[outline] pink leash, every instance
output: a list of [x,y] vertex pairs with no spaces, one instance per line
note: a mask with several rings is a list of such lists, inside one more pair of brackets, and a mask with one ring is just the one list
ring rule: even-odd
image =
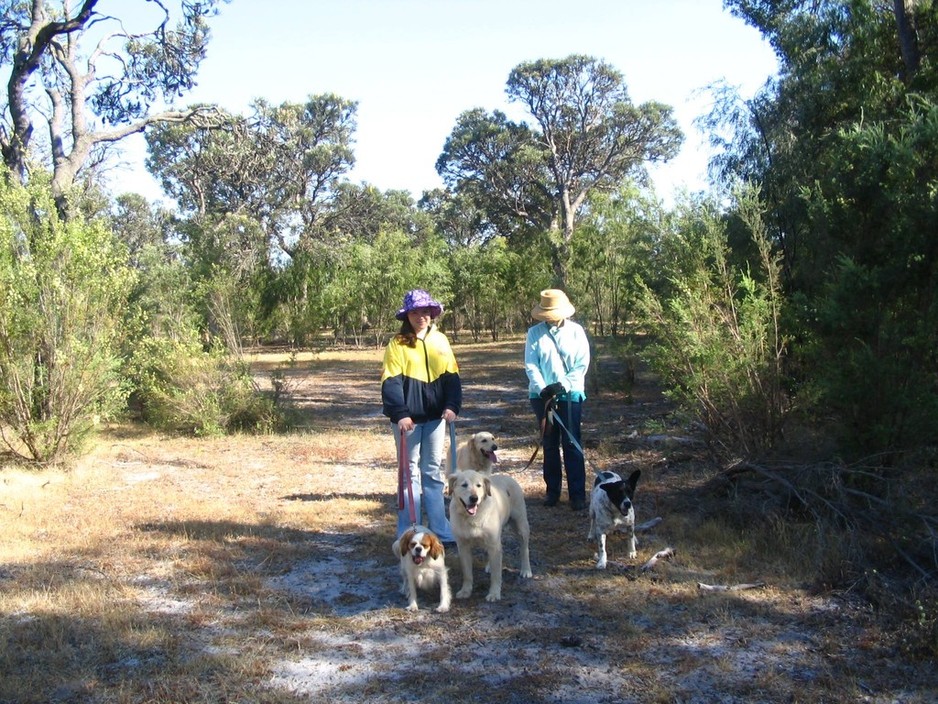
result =
[[404,491],[405,483],[409,500],[409,513],[412,524],[416,525],[417,521],[413,494],[413,490],[407,455],[406,434],[402,428],[400,432],[398,479],[399,483],[398,492],[398,510],[402,510],[405,504]]

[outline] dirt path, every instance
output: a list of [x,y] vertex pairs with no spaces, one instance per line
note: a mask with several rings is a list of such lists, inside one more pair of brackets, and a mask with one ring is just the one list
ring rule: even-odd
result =
[[[518,578],[514,541],[508,538],[504,599],[494,605],[483,601],[488,579],[476,564],[476,593],[444,616],[432,612],[433,599],[423,594],[419,614],[406,613],[383,542],[361,559],[360,550],[373,542],[360,540],[346,557],[337,552],[347,537],[321,536],[313,555],[273,585],[296,595],[316,594],[309,607],[334,613],[333,627],[318,637],[318,653],[281,663],[273,683],[305,697],[327,701],[518,702],[925,702],[937,691],[910,680],[913,667],[892,660],[870,643],[859,654],[853,646],[871,637],[860,607],[848,599],[811,595],[795,579],[776,573],[771,556],[746,554],[758,549],[706,514],[694,496],[713,474],[703,439],[677,425],[655,379],[642,367],[632,368],[603,348],[598,349],[584,422],[584,441],[591,469],[644,470],[637,500],[639,522],[661,515],[661,526],[640,537],[637,561],[623,560],[621,540],[610,539],[611,565],[604,573],[594,569],[592,548],[585,540],[588,518],[561,505],[552,509],[541,506],[540,460],[523,472],[534,444],[534,424],[526,398],[519,340],[495,345],[457,345],[464,385],[465,406],[457,426],[463,434],[485,429],[497,434],[502,448],[500,470],[514,473],[526,489],[532,532],[533,581]],[[353,369],[332,369],[329,384],[340,382],[343,390],[323,403],[343,426],[374,422],[374,380],[363,385]],[[697,583],[729,584],[767,579],[763,590],[702,594]],[[674,547],[678,557],[643,574],[638,566],[665,547]],[[457,561],[449,561],[455,591],[461,583]],[[381,482],[392,483],[392,468],[385,468]],[[707,532],[715,540],[740,542],[708,545]]]
[[[622,538],[609,539],[610,568],[596,571],[586,513],[543,506],[539,462],[522,472],[535,444],[535,425],[526,399],[520,339],[494,344],[456,346],[466,393],[459,434],[488,429],[500,438],[500,471],[512,472],[526,490],[534,579],[520,579],[514,537],[508,536],[502,601],[485,602],[488,580],[476,556],[476,591],[445,614],[434,613],[435,597],[421,594],[419,613],[406,612],[393,555],[397,471],[390,426],[379,413],[379,350],[330,352],[304,357],[288,372],[285,387],[300,422],[296,433],[258,437],[170,438],[135,429],[115,428],[70,474],[5,474],[0,505],[0,604],[5,648],[0,657],[0,702],[262,702],[292,704],[303,702],[558,703],[920,703],[938,701],[934,669],[906,660],[884,635],[870,609],[847,594],[812,594],[811,556],[786,527],[743,523],[730,489],[718,489],[703,439],[677,423],[653,378],[643,367],[631,368],[604,346],[598,347],[584,420],[584,442],[590,469],[643,470],[636,498],[637,521],[663,520],[640,537],[636,561],[624,558]],[[759,580],[765,588],[721,593],[700,592],[698,582],[728,585]],[[677,556],[644,573],[639,567],[654,554],[670,546]],[[260,380],[284,363],[268,353],[254,363]],[[454,590],[462,584],[455,554],[446,555]]]

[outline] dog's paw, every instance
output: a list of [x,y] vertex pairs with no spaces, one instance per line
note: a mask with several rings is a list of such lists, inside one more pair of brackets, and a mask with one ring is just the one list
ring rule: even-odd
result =
[[607,566],[607,560],[604,558],[602,558],[597,561],[596,565],[596,569],[604,570]]
[[631,559],[635,559],[637,556],[637,551],[630,551],[628,554],[628,558]]
[[467,588],[462,588],[455,594],[455,598],[460,599],[465,599],[471,597],[472,588],[466,589]]
[[419,611],[419,608],[417,603],[411,603],[407,605],[406,610],[411,612],[415,612]]
[[450,609],[450,605],[448,604],[441,604],[434,610],[438,613],[445,613],[449,611]]
[[500,591],[497,592],[491,591],[486,596],[486,602],[495,602],[501,600],[501,595]]
[[528,579],[533,577],[533,572],[529,569],[525,570],[522,570],[520,573],[521,578]]

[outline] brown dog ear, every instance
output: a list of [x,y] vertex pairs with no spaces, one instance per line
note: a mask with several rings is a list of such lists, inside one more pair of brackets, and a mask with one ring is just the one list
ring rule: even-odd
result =
[[429,555],[431,559],[436,559],[442,557],[445,551],[442,543],[436,535],[428,534],[430,544]]
[[449,475],[447,481],[449,494],[453,494],[458,472],[458,468],[456,473]]
[[400,552],[401,556],[406,556],[409,552],[409,545],[414,535],[414,531],[411,529],[402,534],[400,541]]
[[491,488],[491,482],[490,480],[487,476],[484,480],[485,494],[488,498],[492,495]]

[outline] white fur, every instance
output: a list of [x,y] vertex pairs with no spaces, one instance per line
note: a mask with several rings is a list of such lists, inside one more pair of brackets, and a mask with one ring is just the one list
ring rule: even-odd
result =
[[418,611],[417,594],[418,589],[426,591],[438,586],[440,591],[440,602],[435,610],[440,613],[449,611],[451,603],[451,592],[448,580],[448,573],[445,563],[445,550],[437,536],[425,528],[419,526],[404,532],[392,545],[392,551],[399,560],[402,580],[401,593],[408,597],[407,611]]
[[472,470],[460,470],[449,477],[450,507],[450,522],[457,544],[463,580],[461,588],[455,598],[464,599],[471,595],[473,587],[472,549],[477,544],[482,545],[487,553],[490,585],[486,600],[491,602],[501,600],[503,550],[502,535],[505,524],[512,523],[518,535],[520,546],[520,577],[532,578],[529,555],[529,539],[530,531],[522,489],[514,479],[504,474],[489,475]]
[[[633,560],[637,555],[637,547],[634,528],[635,524],[634,507],[631,500],[640,474],[640,469],[632,473],[627,481],[623,481],[622,477],[614,472],[604,471],[597,476],[592,489],[589,509],[590,521],[588,540],[598,542],[596,569],[605,569],[607,565],[606,535],[619,531],[627,534],[627,557]],[[607,488],[615,485],[617,482],[623,485],[625,494],[628,498],[628,508],[624,513],[621,509],[622,502],[618,504],[610,498]]]

